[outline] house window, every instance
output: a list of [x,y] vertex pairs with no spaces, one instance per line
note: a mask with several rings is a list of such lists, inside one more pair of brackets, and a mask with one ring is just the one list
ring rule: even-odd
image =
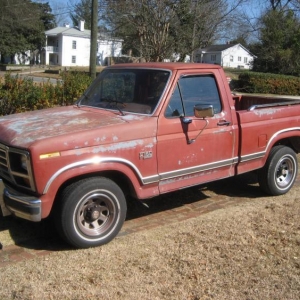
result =
[[72,56],[72,63],[75,64],[76,62],[76,56]]
[[72,41],[72,49],[76,49],[76,41]]
[[211,61],[216,61],[216,55],[211,55]]
[[242,60],[242,58],[240,57],[238,57],[238,61],[241,62]]
[[244,63],[247,63],[248,62],[248,58],[246,57],[244,57]]
[[230,55],[230,62],[233,62],[233,57],[234,56]]

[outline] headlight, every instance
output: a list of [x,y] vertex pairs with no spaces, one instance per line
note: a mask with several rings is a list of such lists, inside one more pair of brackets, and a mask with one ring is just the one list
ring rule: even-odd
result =
[[21,167],[25,170],[27,171],[28,169],[27,162],[28,160],[26,156],[25,155],[21,155]]

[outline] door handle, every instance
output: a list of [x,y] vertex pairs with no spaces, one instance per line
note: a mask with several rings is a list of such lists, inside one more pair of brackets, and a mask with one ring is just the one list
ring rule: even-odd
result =
[[188,124],[192,123],[192,119],[184,117],[181,117],[181,119],[184,124]]
[[219,122],[216,124],[219,126],[227,126],[231,124],[231,122],[229,121],[223,120]]

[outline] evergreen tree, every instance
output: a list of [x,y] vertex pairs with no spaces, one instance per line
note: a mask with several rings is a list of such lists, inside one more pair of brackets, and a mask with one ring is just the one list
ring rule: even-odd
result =
[[5,57],[9,56],[13,58],[16,53],[23,53],[29,50],[33,50],[40,49],[45,43],[45,36],[44,31],[54,25],[54,18],[51,14],[51,9],[48,4],[40,4],[27,0],[0,0],[0,44],[1,62]]
[[292,10],[274,10],[272,9],[265,14],[261,19],[260,42],[259,42],[251,47],[252,52],[258,57],[254,61],[253,69],[256,71],[294,75],[300,75],[300,21],[299,19]]

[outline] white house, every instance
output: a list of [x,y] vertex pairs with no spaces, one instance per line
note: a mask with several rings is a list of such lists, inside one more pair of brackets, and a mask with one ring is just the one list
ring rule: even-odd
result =
[[238,68],[251,69],[252,67],[252,63],[255,57],[252,53],[240,44],[225,44],[221,45],[212,45],[194,52],[195,54],[194,61],[196,62],[216,64],[220,65],[224,67],[234,68]]
[[[70,28],[68,24],[63,27],[59,27],[46,31],[46,45],[43,49],[41,56],[41,64],[49,65],[70,66],[89,66],[90,58],[91,31],[84,28],[84,21],[80,21],[79,28]],[[121,56],[122,40],[113,38],[108,39],[107,36],[104,40],[102,36],[98,36],[98,48],[97,50],[98,64],[103,65],[109,56]]]

